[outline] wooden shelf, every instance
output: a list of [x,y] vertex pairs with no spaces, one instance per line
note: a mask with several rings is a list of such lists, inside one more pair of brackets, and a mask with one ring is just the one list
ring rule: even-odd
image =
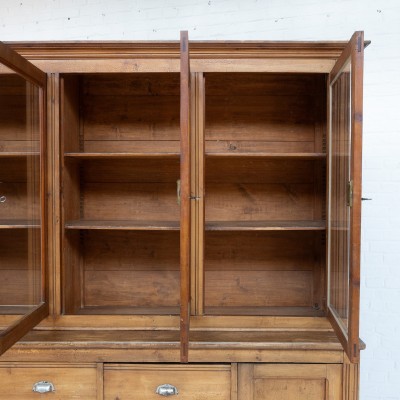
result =
[[179,349],[180,344],[179,339],[179,329],[174,330],[125,330],[121,331],[115,330],[94,330],[88,331],[84,330],[62,331],[31,331],[20,341],[16,347],[25,345],[36,347],[41,347],[48,348],[53,346],[59,349],[65,348],[70,350],[72,342],[75,349],[79,349],[100,348],[116,349],[120,348],[126,351],[129,349],[154,348],[175,348]]
[[38,220],[33,222],[29,220],[1,220],[0,218],[0,229],[17,229],[36,228],[40,228],[40,224]]
[[[300,330],[260,330],[256,331],[243,329],[233,330],[202,330],[190,331],[190,348],[195,349],[235,349],[259,350],[264,349],[279,350],[319,350],[342,351],[342,347],[335,333],[331,330],[318,330],[314,331]],[[135,349],[179,348],[179,330],[85,330],[81,331],[75,330],[56,331],[52,330],[38,330],[30,332],[20,341],[16,344],[16,348],[28,347],[33,348],[42,348],[69,349],[72,342],[75,349],[82,349],[87,352],[90,348],[114,349],[120,348],[124,350]]]
[[111,220],[107,221],[95,220],[78,220],[76,221],[69,221],[65,224],[65,228],[71,230],[132,230],[141,230],[145,231],[152,230],[159,231],[163,230],[172,231],[179,231],[180,225],[178,221],[125,221]]
[[179,307],[132,307],[110,306],[93,306],[89,307],[84,307],[79,310],[76,314],[81,315],[179,315],[180,309]]
[[332,330],[325,331],[321,330],[314,331],[288,330],[277,330],[269,331],[265,330],[253,331],[244,329],[242,330],[219,330],[217,329],[213,331],[207,330],[199,330],[191,332],[191,348],[195,349],[204,348],[214,348],[217,343],[219,348],[244,349],[294,349],[327,350],[340,350],[341,346],[337,337]]
[[315,221],[212,221],[206,222],[205,227],[206,231],[311,231],[322,231],[326,229],[326,223],[322,220]]
[[41,156],[39,152],[26,152],[22,151],[20,152],[0,152],[0,158],[24,158],[29,156],[33,156],[37,157]]
[[64,154],[65,158],[88,159],[109,159],[132,158],[176,158],[180,157],[180,153],[169,153],[165,152],[165,153],[160,152],[154,153],[156,152],[150,153],[126,153],[118,152],[120,153],[104,152],[69,152]]
[[279,316],[312,317],[322,317],[325,315],[324,311],[315,309],[311,307],[205,307],[205,314],[208,315],[243,316]]
[[315,160],[322,159],[320,160],[326,159],[326,153],[277,153],[255,152],[223,152],[207,153],[206,151],[206,157],[250,157],[271,158],[296,159]]

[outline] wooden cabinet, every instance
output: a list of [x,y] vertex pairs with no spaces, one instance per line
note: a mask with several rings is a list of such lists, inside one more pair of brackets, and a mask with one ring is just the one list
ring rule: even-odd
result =
[[0,276],[5,283],[0,290],[0,366],[30,363],[93,363],[96,367],[96,398],[128,398],[136,390],[147,398],[155,397],[154,386],[176,382],[185,398],[278,399],[284,398],[331,399],[356,399],[358,390],[349,391],[357,381],[360,341],[358,336],[360,257],[362,79],[364,43],[363,32],[356,32],[349,42],[191,42],[183,31],[180,42],[140,43],[9,43],[0,45]]

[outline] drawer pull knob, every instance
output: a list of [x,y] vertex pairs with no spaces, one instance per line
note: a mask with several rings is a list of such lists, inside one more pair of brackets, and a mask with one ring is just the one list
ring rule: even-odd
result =
[[38,381],[40,382],[36,382],[33,386],[33,392],[42,393],[54,392],[55,391],[55,387],[54,386],[51,382],[43,381]]
[[156,390],[156,393],[162,396],[167,396],[176,395],[179,393],[177,388],[175,386],[168,384],[164,384],[159,386],[158,386]]

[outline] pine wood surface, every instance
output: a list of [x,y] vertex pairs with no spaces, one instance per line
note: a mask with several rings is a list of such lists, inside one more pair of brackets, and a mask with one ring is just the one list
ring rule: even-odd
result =
[[134,397],[144,399],[155,399],[159,397],[155,392],[158,386],[167,383],[175,386],[178,390],[178,397],[184,399],[193,399],[206,398],[212,400],[220,399],[231,400],[231,377],[230,366],[226,365],[202,366],[149,365],[145,367],[142,365],[116,365],[112,364],[106,366],[104,372],[104,398],[109,399]]
[[[217,330],[200,330],[192,331],[190,335],[190,346],[197,349],[218,348],[277,349],[320,350],[341,350],[340,343],[332,330],[328,331],[300,331],[296,330],[290,331],[283,330],[265,331],[249,331],[237,329],[231,331]],[[160,348],[174,346],[179,348],[179,329],[166,331],[121,330],[93,330],[89,331],[79,330],[56,330],[52,331],[44,330],[33,331],[28,334],[16,346],[25,347],[45,348],[47,344],[51,348],[61,348],[73,345],[80,348],[88,347],[117,348]]]
[[[96,368],[94,364],[90,365],[86,364],[56,365],[51,365],[50,369],[48,365],[28,364],[4,365],[0,364],[0,380],[4,383],[1,395],[3,399],[22,400],[36,399],[40,397],[50,396],[54,399],[76,399],[80,398],[90,400],[96,400],[97,388]],[[49,381],[54,385],[55,391],[48,394],[41,394],[33,392],[32,388],[34,384],[41,381]]]
[[[183,53],[184,76],[179,64],[180,49],[178,43],[113,43],[101,45],[79,43],[71,44],[13,44],[49,73],[49,124],[52,134],[47,143],[49,148],[47,186],[50,216],[48,248],[50,305],[46,303],[20,325],[16,308],[4,309],[0,324],[20,336],[52,310],[52,314],[1,357],[0,368],[12,360],[36,361],[98,362],[81,368],[90,375],[87,398],[114,398],[116,389],[132,394],[128,375],[151,381],[160,378],[159,368],[124,366],[119,363],[152,362],[230,363],[217,372],[209,366],[188,366],[164,368],[189,388],[189,381],[224,382],[216,390],[204,385],[207,397],[257,400],[273,394],[274,398],[355,400],[357,396],[358,368],[343,358],[343,347],[356,358],[357,350],[340,341],[326,318],[325,211],[325,170],[330,149],[326,150],[326,80],[343,48],[342,60],[351,54],[344,43],[192,43],[189,56]],[[0,164],[11,166],[0,180],[8,198],[17,195],[22,204],[9,208],[0,222],[0,235],[12,239],[14,245],[3,247],[1,268],[13,284],[0,294],[8,301],[13,292],[22,296],[27,275],[24,243],[34,237],[22,206],[32,193],[26,188],[26,166],[38,153],[38,140],[24,141],[24,87],[11,81],[1,89],[11,100],[1,108],[11,130],[0,128]],[[352,301],[351,344],[361,345],[355,338],[358,311],[356,287]],[[351,280],[357,285],[357,209],[353,216],[355,237]],[[360,124],[356,121],[355,172],[360,171]],[[355,119],[360,120],[360,90],[356,90]],[[360,89],[360,62],[352,89]],[[181,177],[181,210],[177,202],[177,183]],[[354,191],[357,205],[361,188],[359,179]],[[2,351],[13,342],[8,339],[2,341]],[[307,365],[288,365],[284,363],[314,363]],[[14,364],[10,370],[26,367]]]
[[[362,100],[363,74],[364,48],[364,32],[355,32],[330,74],[329,80],[330,86],[348,61],[351,65],[350,90],[343,83],[337,94],[340,98],[340,102],[337,106],[333,103],[330,112],[336,125],[332,124],[331,142],[340,144],[339,148],[330,149],[333,155],[335,150],[339,155],[339,162],[331,168],[330,176],[337,176],[336,183],[337,194],[331,201],[335,210],[339,215],[343,215],[343,201],[346,197],[343,180],[352,179],[353,191],[351,198],[351,207],[345,207],[348,214],[344,219],[347,233],[341,232],[335,233],[339,240],[345,236],[348,241],[347,246],[336,255],[334,250],[331,254],[331,261],[333,277],[337,281],[336,291],[339,295],[339,300],[329,311],[329,317],[351,361],[359,362],[359,317],[360,287],[361,190],[362,170]],[[340,161],[344,153],[348,154],[349,165],[345,167]],[[345,314],[335,308],[343,309],[343,302],[347,302],[348,306]],[[343,110],[350,106],[351,114],[347,115]],[[351,133],[345,128],[346,122],[351,128]],[[341,265],[336,261],[341,258],[345,260]],[[346,280],[341,277],[342,273],[346,274]],[[343,298],[343,292],[345,297],[347,292],[348,300]],[[339,321],[343,315],[345,321]],[[332,219],[335,220],[335,212]]]
[[189,237],[191,228],[191,181],[190,126],[190,61],[188,31],[181,31],[180,36],[180,67],[181,71],[180,78],[180,141],[181,150],[180,181],[179,197],[180,209],[180,309],[180,329],[181,351],[181,362],[185,363],[188,362],[188,351],[189,341],[191,300],[190,285],[190,250],[191,242]]
[[287,399],[292,400],[337,400],[341,399],[342,372],[342,365],[261,365],[241,364],[239,367],[239,398],[246,400],[259,400],[263,399],[267,396],[277,400]]

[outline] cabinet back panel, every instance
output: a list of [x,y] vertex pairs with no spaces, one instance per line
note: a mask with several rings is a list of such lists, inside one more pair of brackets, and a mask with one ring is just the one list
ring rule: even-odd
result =
[[179,104],[179,97],[175,96],[130,96],[106,95],[108,96],[89,97],[85,97],[84,116],[84,134],[85,140],[155,140],[159,141],[166,140],[179,140],[179,114],[176,109]]
[[[205,309],[207,314],[214,307],[226,307],[226,310],[220,309],[221,314],[233,312],[232,308],[236,307],[235,313],[240,313],[238,309],[246,307],[298,307],[299,313],[305,312],[300,307],[312,307],[315,302],[315,285],[321,284],[319,279],[321,255],[315,243],[321,243],[321,233],[302,231],[298,232],[206,232],[205,251]],[[269,313],[268,309],[260,310],[260,314]],[[325,290],[319,287],[318,293]]]
[[205,271],[205,301],[206,309],[209,307],[244,307],[248,306],[255,307],[299,307],[312,305],[312,271],[225,271]]
[[169,307],[174,306],[179,307],[180,300],[179,295],[180,291],[179,276],[179,271],[89,271],[85,271],[84,302],[84,307],[99,306],[116,306],[145,307]]
[[[105,307],[112,313],[121,311],[117,307],[125,307],[124,313],[134,313],[137,308],[147,309],[144,313],[154,313],[161,312],[160,308],[172,307],[172,313],[179,309],[179,232],[173,232],[93,231],[83,231],[80,237],[80,248],[82,268],[82,312],[103,313]],[[79,275],[74,278],[79,280]],[[77,290],[81,290],[77,284]]]
[[[28,169],[27,158],[21,157],[8,158],[0,159],[0,195],[6,197],[6,201],[0,204],[0,220],[14,219],[18,219],[22,220],[34,217],[38,218],[39,214],[39,206],[40,202],[38,197],[39,193],[35,192],[34,195],[36,195],[35,202],[32,201],[33,197],[28,199],[28,177],[27,179]],[[31,192],[29,196],[33,196]],[[38,168],[34,170],[37,172]],[[33,172],[31,176],[33,177]]]
[[294,184],[303,183],[314,183],[314,170],[316,161],[304,160],[271,159],[260,157],[242,157],[238,156],[234,158],[207,157],[205,169],[206,182],[211,183],[234,183],[238,182],[249,183],[282,183],[282,182]]
[[24,80],[16,74],[0,74],[0,140],[26,140],[26,84]]
[[155,74],[145,73],[137,74],[108,74],[84,75],[84,95],[89,97],[113,95],[114,96],[180,96],[180,78],[179,74],[169,73],[159,73]]
[[22,157],[18,157],[10,158],[0,158],[0,183],[8,182],[12,182],[27,183],[27,159]]
[[[35,232],[30,232],[26,229],[0,230],[0,276],[1,280],[0,291],[0,305],[28,305],[35,304],[34,296],[41,279],[40,269],[34,267],[28,254],[29,240]],[[37,230],[36,234],[40,233]]]
[[26,183],[8,183],[6,184],[1,184],[1,195],[6,197],[6,201],[0,204],[0,219],[27,219],[29,211],[31,207],[28,207],[27,190]]
[[[179,206],[177,202],[177,181],[179,177],[179,159],[167,159],[148,158],[144,159],[124,159],[81,161],[79,166],[75,160],[68,162],[64,171],[64,179],[68,178],[68,190],[77,194],[73,197],[66,197],[64,201],[76,203],[73,208],[81,211],[80,218],[90,220],[106,220],[173,221],[179,221]],[[78,218],[68,214],[66,218]]]
[[322,190],[315,182],[319,179],[323,179],[322,172],[318,167],[318,161],[302,160],[275,160],[259,157],[236,157],[232,159],[207,157],[206,161],[205,172],[206,189],[205,204],[206,221],[247,221],[270,220],[306,220],[321,219],[321,215],[316,212],[316,203],[320,203],[325,195]]
[[277,184],[230,183],[207,184],[206,211],[206,221],[247,221],[270,220],[310,220],[314,219],[314,186],[311,184],[289,184],[285,183]]
[[86,231],[85,234],[83,254],[84,254],[84,271],[179,271],[179,232],[158,232],[108,231]]
[[82,75],[80,84],[81,118],[81,151],[96,152],[179,152],[179,138],[180,134],[179,117],[179,90],[180,86],[179,74],[114,74],[112,75]]
[[206,83],[207,95],[212,96],[238,96],[242,95],[253,96],[271,95],[298,96],[313,96],[319,94],[321,82],[320,75],[310,74],[278,73],[237,73],[233,74],[225,73],[206,73]]
[[34,130],[28,129],[27,112],[27,84],[23,78],[16,74],[0,74],[0,152],[14,152],[39,151],[39,139],[38,132]]
[[206,232],[205,249],[205,265],[206,271],[227,271],[227,274],[231,274],[235,271],[313,271],[316,254],[315,254],[314,245],[316,238],[320,237],[320,234],[306,231],[302,232]]
[[83,162],[83,178],[85,182],[110,183],[124,182],[131,183],[175,183],[179,178],[180,163],[178,158],[174,159],[167,159],[147,158],[145,159],[138,158],[126,160],[122,159],[104,160],[96,160]]
[[82,219],[93,220],[146,220],[169,221],[179,221],[179,207],[177,203],[176,188],[176,183],[107,183],[106,187],[101,183],[85,183],[82,189],[83,201],[83,212]]
[[206,140],[205,145],[205,150],[207,154],[218,153],[232,153],[236,154],[243,153],[297,153],[310,153],[315,151],[315,142],[299,142],[289,141],[285,142],[260,140],[255,141],[247,140],[241,140],[233,137],[229,140]]
[[[316,130],[316,123],[326,116],[321,116],[320,103],[324,101],[325,80],[324,76],[305,74],[206,74],[205,84],[206,88],[206,151],[211,152],[277,152],[307,152],[320,151],[317,136],[321,135],[320,131]],[[260,141],[259,146],[253,145],[251,141]]]

